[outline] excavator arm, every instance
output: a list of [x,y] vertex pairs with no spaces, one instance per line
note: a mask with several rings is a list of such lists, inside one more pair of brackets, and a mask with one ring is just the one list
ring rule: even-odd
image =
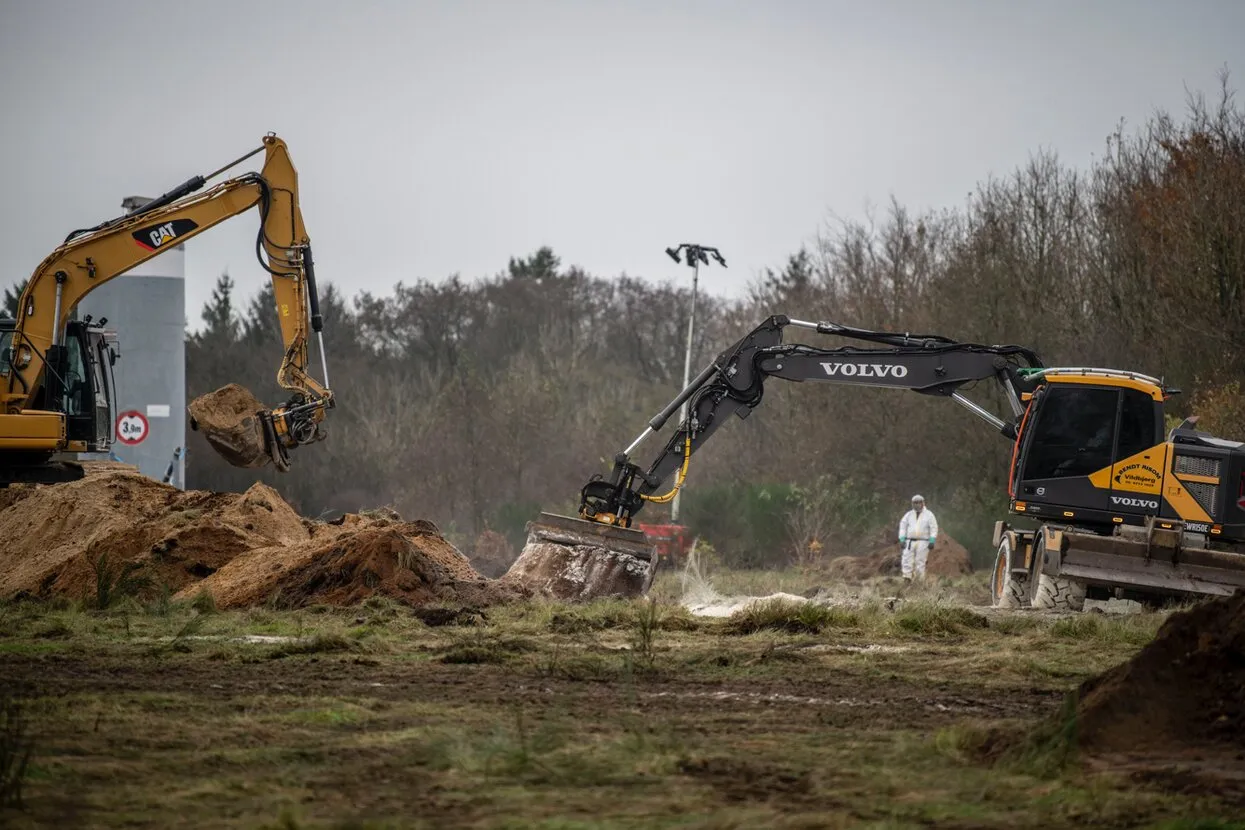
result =
[[[196,176],[125,215],[73,233],[37,267],[21,295],[5,364],[6,374],[0,396],[0,451],[19,448],[23,451],[105,450],[100,442],[70,442],[62,430],[31,430],[35,418],[49,422],[65,392],[66,332],[79,302],[91,291],[178,244],[256,206],[261,220],[256,242],[256,256],[271,277],[284,350],[276,379],[292,395],[289,403],[271,410],[259,410],[256,435],[262,435],[264,453],[282,470],[288,469],[288,449],[323,437],[318,425],[334,402],[329,389],[311,247],[299,206],[297,174],[284,141],[269,133],[257,149],[207,176]],[[209,180],[258,153],[264,153],[263,169],[233,177],[203,190]],[[319,339],[324,381],[318,381],[308,373],[309,338],[313,330]],[[209,441],[233,463],[237,461],[208,435]]]
[[[803,322],[779,315],[770,318],[714,359],[664,409],[652,418],[643,433],[615,457],[610,478],[595,476],[581,491],[580,517],[594,522],[626,528],[646,502],[663,503],[672,499],[684,480],[691,457],[732,414],[744,419],[761,403],[766,378],[896,388],[954,399],[1013,441],[1018,433],[1015,421],[1023,412],[1017,389],[1029,388],[1024,370],[1043,367],[1036,353],[1021,346],[991,346],[963,343],[939,336],[877,332],[829,323]],[[962,385],[994,379],[1004,392],[1012,411],[1012,421],[1000,418],[961,394]],[[646,438],[660,430],[687,401],[689,414],[646,470],[632,461],[631,454]],[[846,346],[829,349],[782,342],[787,325],[879,344],[875,347]],[[674,475],[674,488],[661,495],[653,495]]]

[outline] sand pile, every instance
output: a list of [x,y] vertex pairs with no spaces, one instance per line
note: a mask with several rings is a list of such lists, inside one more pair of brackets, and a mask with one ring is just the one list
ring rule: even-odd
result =
[[184,598],[207,589],[220,608],[244,607],[270,602],[282,607],[299,607],[311,604],[351,605],[378,594],[418,606],[435,603],[460,603],[478,607],[527,595],[519,586],[487,579],[475,571],[463,554],[448,542],[431,522],[367,518],[352,514],[321,528],[305,543],[285,547],[261,548],[243,553],[200,583],[181,592]]
[[266,449],[263,429],[258,413],[268,408],[248,390],[237,384],[229,384],[221,388],[198,397],[188,404],[191,428],[202,433],[210,445],[232,465],[245,468],[258,468],[270,463],[271,458]]
[[1100,752],[1178,751],[1182,748],[1217,745],[1245,751],[1245,593],[1207,601],[1188,611],[1171,615],[1152,642],[1135,655],[1133,659],[1085,683],[1079,688],[1078,733],[1081,746]]
[[404,522],[393,513],[368,516],[350,514],[332,523],[305,521],[273,489],[258,483],[242,495],[181,491],[125,469],[88,464],[84,479],[51,487],[16,486],[0,490],[0,533],[6,542],[0,552],[0,597],[24,596],[90,599],[96,595],[96,571],[102,559],[113,570],[125,563],[139,563],[154,592],[166,588],[184,598],[208,588],[219,606],[236,607],[275,601],[290,608],[313,603],[350,604],[373,595],[386,595],[415,605],[438,602],[486,605],[526,594],[522,586],[484,579],[429,521]]
[[95,594],[95,565],[102,560],[111,568],[126,562],[141,562],[154,584],[166,583],[172,591],[197,581],[228,563],[240,551],[258,547],[294,544],[311,538],[308,526],[272,489],[259,483],[243,494],[220,494],[179,490],[126,470],[88,465],[83,479],[50,487],[12,486],[0,492],[0,538],[6,540],[0,550],[0,597],[17,595],[86,597]]
[[[871,552],[862,555],[838,557],[828,562],[827,569],[829,576],[842,580],[857,581],[877,577],[901,575],[902,551],[892,528],[875,535],[871,543],[864,547]],[[934,549],[930,551],[926,565],[927,577],[953,577],[972,573],[971,558],[967,549],[943,530],[938,536]]]

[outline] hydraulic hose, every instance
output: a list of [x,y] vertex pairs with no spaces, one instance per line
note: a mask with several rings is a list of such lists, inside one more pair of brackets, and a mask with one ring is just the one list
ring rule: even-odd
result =
[[658,504],[664,504],[672,501],[684,482],[690,462],[691,450],[690,429],[686,435],[683,462],[679,471],[672,489],[666,493],[659,496],[640,495],[643,500]]

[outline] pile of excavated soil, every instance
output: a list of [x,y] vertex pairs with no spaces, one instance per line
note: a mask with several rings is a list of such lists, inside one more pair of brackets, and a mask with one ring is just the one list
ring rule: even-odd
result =
[[[902,575],[902,550],[894,535],[894,530],[890,529],[875,535],[873,544],[866,546],[870,552],[861,555],[837,557],[827,564],[827,571],[830,576],[844,581],[861,581],[869,578]],[[972,572],[971,558],[967,549],[943,530],[938,535],[934,548],[929,553],[926,564],[927,577],[955,577]]]
[[123,468],[88,464],[82,480],[51,486],[13,486],[0,491],[0,596],[94,598],[98,571],[117,573],[128,563],[139,565],[153,592],[166,589],[185,598],[207,588],[221,607],[239,607],[273,601],[291,608],[316,603],[347,605],[377,594],[412,604],[455,603],[483,606],[530,594],[522,585],[484,579],[429,521],[405,522],[391,512],[374,515],[349,514],[332,523],[303,520],[273,489],[258,483],[242,494],[181,491]]
[[12,486],[0,492],[0,596],[27,595],[42,597],[60,595],[78,598],[94,596],[97,566],[113,570],[127,562],[141,562],[154,584],[166,584],[174,591],[197,581],[228,563],[241,551],[258,547],[295,544],[311,538],[308,526],[271,488],[258,483],[243,494],[221,494],[180,490],[123,469],[89,467],[83,479],[50,487]]
[[1185,748],[1219,745],[1245,752],[1245,591],[1233,596],[1206,601],[1185,612],[1174,613],[1164,624],[1155,638],[1129,661],[1083,683],[1079,690],[1078,739],[1083,747],[1097,752],[1120,753],[1143,751],[1175,754]]
[[263,429],[258,413],[268,408],[248,390],[237,384],[230,384],[196,398],[188,404],[192,429],[201,432],[212,447],[235,467],[256,468],[270,463],[271,458],[266,450]]
[[446,540],[431,522],[365,518],[351,514],[320,531],[309,542],[281,548],[262,548],[243,553],[197,585],[183,590],[181,597],[208,590],[219,607],[230,608],[272,603],[280,607],[299,607],[311,604],[352,605],[374,595],[385,596],[416,606],[438,603],[456,603],[481,607],[528,595],[521,587],[484,578],[472,568],[465,556]]

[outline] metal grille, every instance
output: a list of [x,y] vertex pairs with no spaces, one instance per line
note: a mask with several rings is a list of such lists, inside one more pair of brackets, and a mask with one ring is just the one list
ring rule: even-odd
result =
[[1196,482],[1183,482],[1183,486],[1188,490],[1212,518],[1216,518],[1215,503],[1218,489],[1218,485]]
[[1220,459],[1206,458],[1188,455],[1177,455],[1174,460],[1174,471],[1178,474],[1200,475],[1214,477],[1219,477]]

